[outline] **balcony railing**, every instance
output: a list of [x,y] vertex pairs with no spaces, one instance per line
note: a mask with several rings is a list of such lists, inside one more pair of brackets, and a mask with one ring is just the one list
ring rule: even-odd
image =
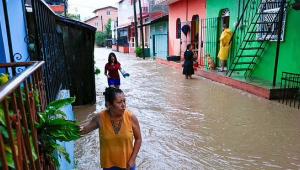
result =
[[[6,83],[0,87],[0,157],[1,155],[0,163],[0,167],[5,170],[12,169],[28,169],[32,170],[49,169],[53,169],[53,166],[49,165],[49,162],[45,163],[43,156],[39,149],[38,135],[34,124],[38,121],[37,113],[45,110],[47,100],[45,90],[45,85],[43,79],[43,73],[42,66],[44,65],[44,61],[38,62],[28,62],[16,63],[0,64],[0,69],[5,70],[8,75],[13,69],[22,67],[25,68],[21,73],[13,77]],[[6,80],[1,79],[2,83]]]

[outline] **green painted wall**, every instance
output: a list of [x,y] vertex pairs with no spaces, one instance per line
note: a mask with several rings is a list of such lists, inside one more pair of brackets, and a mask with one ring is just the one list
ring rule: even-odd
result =
[[[277,82],[280,82],[281,74],[283,71],[287,72],[291,72],[300,74],[300,36],[299,32],[300,28],[300,11],[296,11],[292,9],[288,9],[285,37],[285,41],[281,43],[280,58],[278,68]],[[274,63],[276,51],[276,42],[270,42],[262,57],[256,67],[254,71],[252,76],[258,79],[271,82],[273,80],[274,68]],[[234,31],[234,26],[237,21],[238,13],[238,4],[239,0],[223,0],[221,4],[219,0],[207,0],[207,18],[213,17],[217,17],[220,11],[225,8],[229,8],[230,12],[230,28]]]
[[[299,32],[300,28],[300,11],[296,11],[292,9],[289,9],[287,17],[287,22],[285,34],[285,41],[281,43],[278,70],[277,81],[280,81],[282,71],[283,72],[289,72],[296,73],[300,74],[300,36]],[[274,66],[276,50],[276,42],[269,42],[269,48],[265,52],[260,63],[257,66],[254,72],[253,77],[261,78],[263,79],[273,81]]]

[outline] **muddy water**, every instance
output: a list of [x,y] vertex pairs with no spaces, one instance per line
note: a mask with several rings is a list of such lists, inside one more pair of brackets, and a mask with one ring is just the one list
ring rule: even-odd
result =
[[[116,54],[125,69],[132,75],[128,78],[122,80],[122,88],[126,93],[129,109],[135,113],[140,121],[143,138],[143,144],[137,159],[137,169],[161,170],[170,169],[295,169],[300,169],[300,111],[287,107],[276,102],[269,101],[232,88],[197,77],[191,80],[185,80],[180,71],[168,68],[157,64],[151,60],[144,61],[128,55]],[[99,169],[99,146],[98,131],[94,131],[78,141],[76,147],[77,169]],[[107,84],[105,77],[101,75],[96,77],[97,91],[97,104],[93,106],[88,106],[77,108],[78,118],[82,120],[95,110],[99,111],[104,107],[102,93]],[[101,49],[95,50],[96,65],[103,70],[109,50]]]

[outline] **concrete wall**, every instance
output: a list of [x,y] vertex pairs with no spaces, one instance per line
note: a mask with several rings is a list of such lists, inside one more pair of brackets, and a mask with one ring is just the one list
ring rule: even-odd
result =
[[[97,21],[98,19],[98,23],[99,23],[97,27],[97,31],[104,31],[105,27],[108,23],[109,19],[114,20],[112,21],[116,21],[118,16],[118,10],[117,10],[113,8],[104,8],[106,9],[99,10],[96,12],[96,16],[98,16]],[[103,30],[102,27],[102,22],[103,24]],[[101,21],[101,17],[102,15],[102,19]]]
[[125,0],[120,3],[119,2],[118,13],[118,26],[120,27],[128,25],[132,22],[133,22],[133,18],[132,16],[134,15],[133,10],[133,6],[131,4],[131,0]]
[[[75,159],[74,155],[75,149],[75,141],[70,141],[72,142],[57,142],[63,147],[64,147],[69,154],[71,162],[72,163],[68,163],[64,158],[62,154],[60,158],[59,159],[60,165],[59,170],[70,170],[75,168]],[[68,121],[69,120],[75,120],[75,116],[72,109],[72,105],[69,105],[60,110],[66,113]],[[68,98],[70,97],[70,93],[69,90],[61,90],[58,95],[57,100],[62,99]]]
[[[181,0],[176,2],[169,5],[169,50],[170,56],[174,55],[178,56],[182,54],[186,47],[187,43],[184,43],[180,44],[180,39],[176,39],[176,21],[179,17],[182,23],[186,22],[191,21],[194,15],[198,15],[200,19],[202,18],[206,18],[206,0]],[[186,37],[182,32],[181,36],[182,42],[189,42],[190,40],[190,32]]]
[[101,23],[99,18],[97,17],[93,17],[95,18],[90,18],[89,20],[85,21],[85,23],[94,27],[97,28],[97,32],[98,30],[100,25],[101,28]]

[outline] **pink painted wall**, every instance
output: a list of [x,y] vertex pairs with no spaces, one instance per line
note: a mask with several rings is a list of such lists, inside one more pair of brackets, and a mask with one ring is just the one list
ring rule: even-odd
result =
[[[112,19],[113,21],[117,21],[118,14],[118,10],[114,8],[106,8],[96,11],[95,15],[99,17],[95,18],[94,18],[85,22],[86,23],[97,28],[97,31],[103,31],[105,27],[105,25],[107,25],[109,19]],[[103,30],[102,27],[102,23],[103,21]],[[101,15],[102,16],[102,22],[101,20]],[[109,15],[108,13],[109,11]]]
[[93,17],[95,18],[92,18],[86,21],[84,21],[85,23],[92,26],[97,28],[98,31],[98,25],[96,24],[100,24],[99,23],[98,19],[99,21],[98,17]]
[[[173,3],[169,5],[169,50],[170,56],[173,55],[184,57],[182,55],[186,48],[186,46],[190,41],[190,33],[188,33],[187,38],[181,31],[181,35],[182,43],[180,46],[180,39],[176,39],[176,22],[177,18],[180,18],[181,22],[191,21],[194,15],[198,15],[200,19],[202,19],[206,18],[206,0],[180,0],[180,1]],[[199,56],[200,51],[199,49],[198,56]]]

